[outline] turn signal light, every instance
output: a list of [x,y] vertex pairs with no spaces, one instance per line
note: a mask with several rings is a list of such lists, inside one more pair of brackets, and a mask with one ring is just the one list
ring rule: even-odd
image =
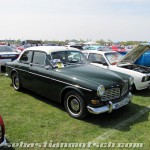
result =
[[99,100],[91,100],[91,103],[94,105],[99,104]]

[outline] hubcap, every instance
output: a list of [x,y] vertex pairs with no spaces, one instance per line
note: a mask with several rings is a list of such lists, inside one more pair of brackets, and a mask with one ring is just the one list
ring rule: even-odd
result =
[[71,100],[70,104],[71,108],[75,111],[78,111],[80,107],[79,104],[78,100],[76,99],[72,99],[74,100]]
[[81,106],[80,105],[79,99],[75,96],[74,95],[70,95],[67,100],[67,107],[69,111],[72,115],[78,115],[79,114],[81,110],[80,109]]
[[17,76],[15,76],[14,79],[14,84],[15,88],[18,88],[19,86],[19,80]]

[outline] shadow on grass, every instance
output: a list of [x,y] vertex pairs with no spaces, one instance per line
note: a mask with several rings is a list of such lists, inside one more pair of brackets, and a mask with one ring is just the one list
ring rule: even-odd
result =
[[[134,124],[137,124],[143,122],[148,121],[149,114],[150,108],[143,106],[138,105],[133,103],[130,103],[130,104],[121,108],[117,110],[115,110],[111,113],[105,113],[97,115],[89,114],[83,121],[87,122],[94,125],[101,127],[99,128],[114,129],[122,131],[129,131]],[[65,112],[66,112],[63,105],[46,98],[35,93],[26,89],[25,88],[22,92],[31,96],[41,101],[59,109]],[[142,92],[136,92],[140,95],[144,95],[147,93],[148,96],[147,90],[144,91],[145,94],[142,94]],[[138,116],[139,112],[141,112],[144,111],[139,117],[136,118],[136,116]]]
[[97,125],[103,128],[110,129],[114,129],[122,131],[130,131],[131,127],[135,124],[148,121],[150,108],[143,106],[138,105],[136,104],[130,103],[130,104],[112,112],[113,113],[105,113],[97,115],[92,115],[90,114],[89,116],[85,121],[92,124]]
[[[27,89],[24,89],[20,92],[28,95],[29,95],[35,98],[36,99],[48,104],[53,106],[54,107],[58,108],[64,111],[65,111],[65,110],[62,104],[59,103],[51,100],[45,97],[38,94]],[[12,86],[12,84],[9,85]]]
[[133,95],[146,97],[150,97],[150,89],[145,89],[143,90],[138,90],[140,91],[135,90],[133,93]]

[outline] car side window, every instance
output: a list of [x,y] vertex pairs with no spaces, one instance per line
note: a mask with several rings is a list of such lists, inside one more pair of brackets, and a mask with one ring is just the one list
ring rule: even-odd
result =
[[32,63],[37,65],[44,66],[46,63],[46,54],[43,52],[34,52],[33,58],[33,62]]
[[30,51],[27,51],[23,53],[19,61],[22,63],[26,63],[29,64],[31,62],[32,58],[32,53],[34,52]]
[[88,58],[90,62],[95,62],[96,60],[96,54],[92,53],[90,53]]
[[104,58],[101,54],[92,53],[90,54],[89,55],[89,61],[92,62],[97,62],[106,63],[105,59]]

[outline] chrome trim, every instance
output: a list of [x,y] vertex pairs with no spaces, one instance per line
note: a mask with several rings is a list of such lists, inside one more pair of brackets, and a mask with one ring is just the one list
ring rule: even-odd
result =
[[4,139],[2,143],[0,143],[0,148],[4,146],[7,146],[7,144],[5,136],[4,135]]
[[129,87],[128,82],[125,82],[125,83],[122,89],[121,96],[125,95],[127,92]]
[[49,77],[48,77],[38,74],[31,72],[21,69],[13,67],[7,65],[7,67],[9,67],[13,69],[17,69],[21,71],[22,71],[35,75],[49,79],[53,80],[54,81],[55,81],[66,84],[76,87],[82,89],[86,90],[91,92],[92,90],[82,87],[81,87],[77,85],[75,85],[62,81]]
[[8,77],[9,76],[8,73],[5,73],[5,76]]
[[[99,114],[107,112],[110,113],[115,109],[117,108],[115,108],[116,106],[119,102],[115,103],[113,103],[110,101],[109,100],[109,104],[101,107],[96,108],[88,106],[87,105],[87,109],[90,113],[95,114]],[[129,91],[129,93],[127,97],[126,97],[121,101],[120,102],[127,100],[128,101],[127,104],[123,105],[124,106],[128,104],[130,101],[131,103],[132,95]]]
[[102,101],[108,101],[119,98],[120,96],[120,88],[116,87],[116,88],[107,89],[104,94],[101,98]]
[[110,100],[108,105],[109,109],[108,113],[111,113],[113,109],[113,104]]

